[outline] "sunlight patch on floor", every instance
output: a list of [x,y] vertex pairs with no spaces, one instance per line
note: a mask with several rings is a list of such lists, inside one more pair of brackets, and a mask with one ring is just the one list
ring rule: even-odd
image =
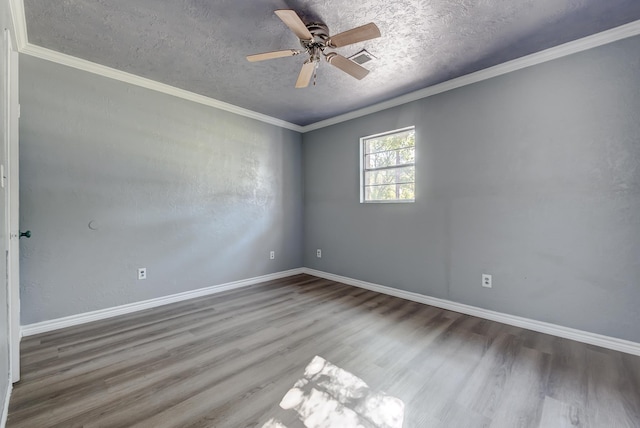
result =
[[[346,370],[340,368],[316,355],[307,366],[304,374],[285,395],[280,403],[280,407],[287,412],[295,412],[296,416],[307,428],[328,428],[332,427],[351,428],[402,428],[404,416],[404,403],[399,399],[380,392],[372,391],[364,381]],[[262,428],[288,428],[279,418],[272,418],[264,424]]]

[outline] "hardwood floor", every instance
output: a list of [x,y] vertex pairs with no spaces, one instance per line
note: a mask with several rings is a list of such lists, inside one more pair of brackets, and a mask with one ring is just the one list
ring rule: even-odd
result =
[[[344,415],[354,413],[364,426],[377,427],[373,417],[356,408],[364,387],[341,388],[330,397],[331,382],[365,382],[369,396],[398,398],[405,405],[401,412],[406,427],[640,427],[640,358],[383,295],[307,275],[296,276],[28,338],[22,340],[22,380],[14,386],[7,427],[272,427],[303,428],[302,418],[307,417],[307,427],[336,426],[344,428],[346,424],[324,422],[298,407],[283,409],[279,403],[294,386],[315,390],[315,399],[353,394],[334,401]],[[316,355],[338,367],[330,376],[315,376],[309,365]],[[334,407],[318,401],[307,406],[318,412]]]

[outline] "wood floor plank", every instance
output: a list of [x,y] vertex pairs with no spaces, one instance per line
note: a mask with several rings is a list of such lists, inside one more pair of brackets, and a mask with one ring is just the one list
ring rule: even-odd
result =
[[505,382],[502,396],[492,417],[491,427],[528,427],[539,426],[542,414],[550,364],[550,355],[541,351],[522,346],[515,357],[510,373]]
[[23,379],[14,386],[7,427],[131,427],[204,428],[261,427],[270,419],[290,428],[305,426],[295,410],[280,408],[280,402],[290,389],[304,377],[307,366],[317,355],[367,384],[367,389],[402,399],[404,427],[508,427],[619,426],[640,427],[640,358],[432,307],[306,275],[294,276],[26,338],[22,342]]
[[521,346],[521,341],[513,335],[501,333],[484,355],[467,380],[464,387],[460,392],[457,401],[477,413],[492,418],[505,392],[505,385],[508,379],[512,377],[512,370]]
[[543,409],[539,426],[539,428],[553,427],[562,428],[567,428],[586,427],[586,420],[584,410],[580,407],[573,406],[562,402],[547,396],[543,400]]
[[627,412],[625,408],[625,401],[620,388],[621,382],[621,377],[625,375],[617,370],[612,357],[606,353],[586,349],[588,366],[593,369],[588,371],[588,399],[585,407],[589,426],[612,426],[624,428],[638,426],[633,411]]

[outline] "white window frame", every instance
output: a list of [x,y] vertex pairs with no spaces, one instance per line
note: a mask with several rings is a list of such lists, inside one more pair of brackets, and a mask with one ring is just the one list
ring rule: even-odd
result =
[[[416,181],[414,178],[414,199],[401,199],[379,200],[365,200],[365,176],[366,172],[364,160],[365,158],[365,141],[369,139],[380,137],[388,135],[413,130],[415,134],[415,125],[384,132],[363,137],[360,138],[360,203],[371,204],[376,204],[381,203],[385,204],[392,203],[415,203],[415,187]],[[407,164],[407,166],[412,165],[416,169],[416,159],[413,164]],[[415,144],[414,146],[414,156],[417,156]],[[416,142],[417,140],[417,134],[416,136]]]

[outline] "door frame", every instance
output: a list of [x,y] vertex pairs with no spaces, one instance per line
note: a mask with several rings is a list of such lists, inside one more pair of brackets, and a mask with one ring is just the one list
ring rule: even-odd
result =
[[20,342],[21,338],[20,319],[20,276],[19,253],[19,143],[18,135],[20,112],[18,94],[18,53],[13,48],[10,31],[6,28],[4,31],[6,75],[5,87],[6,91],[5,121],[6,127],[5,135],[6,149],[6,169],[4,177],[0,177],[5,182],[6,223],[7,251],[6,255],[7,269],[7,290],[9,329],[9,353],[11,382],[17,382],[20,378]]

